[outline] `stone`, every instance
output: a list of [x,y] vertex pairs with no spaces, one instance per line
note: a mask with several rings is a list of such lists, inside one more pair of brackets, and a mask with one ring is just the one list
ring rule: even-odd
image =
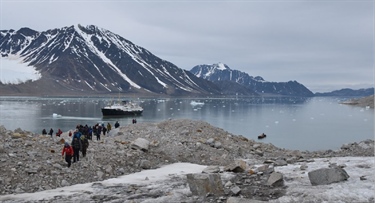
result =
[[302,164],[300,167],[300,170],[305,170],[309,167],[305,164]]
[[151,162],[148,160],[141,160],[140,164],[140,168],[145,169],[150,169],[151,167]]
[[70,186],[70,183],[64,179],[61,181],[61,185],[62,187],[69,186]]
[[119,168],[118,170],[117,168],[117,173],[123,175],[121,174],[125,174],[125,172],[124,168]]
[[309,172],[308,175],[310,181],[312,185],[325,185],[338,182],[344,181],[348,179],[350,177],[344,169],[337,167],[333,168],[323,168],[312,171]]
[[231,181],[227,181],[229,182],[225,183],[224,187],[226,188],[230,188],[233,184]]
[[224,189],[222,183],[221,178],[219,174],[187,174],[187,182],[191,191],[193,195],[200,196],[206,196],[207,194],[211,194],[214,196],[220,196],[224,195]]
[[237,186],[235,186],[230,189],[233,194],[234,195],[238,195],[241,191],[241,189]]
[[364,176],[362,176],[361,175],[360,180],[366,180],[368,179]]
[[217,141],[215,141],[214,144],[214,148],[217,148],[218,149],[222,147],[222,143]]
[[206,144],[211,145],[209,146],[214,147],[215,138],[214,140],[214,138],[210,138],[206,140]]
[[150,142],[147,140],[143,138],[138,138],[131,143],[131,148],[134,149],[138,149],[144,151],[148,151]]
[[283,175],[281,173],[277,172],[272,172],[270,176],[267,181],[267,185],[272,186],[283,186],[284,184]]
[[245,171],[245,168],[244,168],[240,165],[236,163],[235,163],[225,166],[224,171],[228,171],[237,173],[241,173]]
[[104,173],[101,171],[97,171],[96,174],[97,175],[99,180],[102,180]]
[[112,169],[113,170],[111,166],[110,165],[106,167],[105,172],[108,173],[112,173]]
[[287,165],[287,161],[286,161],[283,159],[277,159],[274,163],[275,166],[286,166]]

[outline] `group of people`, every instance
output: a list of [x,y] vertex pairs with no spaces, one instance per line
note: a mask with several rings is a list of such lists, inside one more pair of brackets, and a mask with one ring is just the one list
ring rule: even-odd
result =
[[[104,136],[112,130],[112,125],[108,122],[106,126],[103,122],[102,124],[97,123],[91,127],[86,124],[85,126],[81,125],[77,125],[73,133],[69,130],[69,137],[73,137],[71,142],[65,142],[62,152],[62,158],[66,157],[65,160],[68,164],[68,167],[70,167],[72,163],[72,158],[74,163],[79,161],[79,155],[81,151],[83,157],[85,157],[89,146],[89,140],[92,140],[92,135],[96,136],[96,140],[99,141],[102,133]],[[60,137],[62,133],[63,133],[61,129],[57,129],[56,136]],[[120,124],[117,120],[114,125],[115,128],[119,128]],[[51,128],[48,134],[52,137],[54,130]],[[43,135],[47,135],[46,129],[43,129],[42,132]],[[134,118],[132,121],[133,125],[137,122]]]
[[68,167],[70,167],[72,162],[71,161],[73,156],[73,163],[79,161],[79,157],[80,151],[82,152],[82,156],[85,157],[86,155],[87,149],[89,146],[88,135],[81,132],[79,128],[76,128],[77,129],[75,131],[70,145],[69,142],[65,142],[62,152],[62,156],[64,159],[64,153],[65,155],[65,160],[68,164]]
[[[56,136],[60,137],[63,132],[62,133],[61,129],[58,129],[57,133],[56,131]],[[52,138],[54,130],[51,128],[48,134],[48,136],[49,134]],[[43,129],[42,132],[43,135],[47,135],[47,133],[46,129]]]
[[[97,123],[91,127],[86,124],[85,126],[81,125],[77,125],[73,133],[69,130],[69,137],[73,137],[71,142],[65,142],[62,152],[62,158],[66,157],[65,160],[68,164],[68,167],[70,167],[72,163],[72,158],[74,163],[79,161],[79,155],[81,151],[83,157],[85,157],[89,146],[89,140],[92,140],[92,135],[96,136],[96,137],[99,142],[101,134],[105,135],[111,131],[112,125],[108,122],[106,126],[103,122],[102,124]],[[63,132],[59,128],[56,136],[60,137]],[[53,129],[51,127],[49,134],[52,138],[53,133]],[[47,131],[43,128],[42,133],[43,135],[47,135]],[[119,123],[116,120],[115,126],[119,127]]]

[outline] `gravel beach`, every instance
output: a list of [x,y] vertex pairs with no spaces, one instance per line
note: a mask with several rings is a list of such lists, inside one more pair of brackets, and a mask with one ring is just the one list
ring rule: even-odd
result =
[[[104,180],[149,169],[155,169],[167,164],[183,162],[212,166],[226,167],[240,160],[246,160],[247,168],[259,164],[269,163],[274,166],[291,164],[298,162],[307,162],[316,158],[353,156],[368,157],[374,157],[374,140],[366,140],[356,143],[347,143],[337,150],[311,151],[304,151],[281,149],[273,145],[260,142],[227,132],[206,122],[183,119],[169,120],[157,123],[140,123],[127,125],[113,130],[107,135],[102,137],[100,141],[91,140],[86,157],[82,157],[68,169],[66,162],[62,158],[61,153],[65,140],[70,142],[72,138],[68,136],[68,132],[64,132],[60,137],[53,137],[31,133],[21,129],[10,131],[1,126],[0,131],[0,195],[27,193],[47,190],[65,186]],[[239,173],[233,180],[238,182],[251,180],[264,190],[263,194],[256,195],[242,187],[242,196],[265,201],[278,198],[283,195],[285,187],[263,187],[262,185],[268,178],[267,173],[261,177],[243,178],[249,171],[245,173]],[[225,193],[224,197],[204,197],[205,202],[222,202],[229,197],[232,193]],[[136,143],[142,141],[147,143],[146,148]],[[135,188],[132,193],[138,193]],[[190,198],[197,202],[201,202],[196,199]],[[104,200],[99,198],[98,202]],[[268,196],[263,195],[268,192]]]

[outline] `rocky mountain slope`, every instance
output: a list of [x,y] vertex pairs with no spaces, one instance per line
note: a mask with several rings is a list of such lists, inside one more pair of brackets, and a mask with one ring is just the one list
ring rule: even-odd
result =
[[119,93],[117,92],[130,93],[175,95],[216,94],[220,91],[213,83],[196,77],[188,71],[179,68],[173,64],[158,57],[147,50],[116,34],[93,25],[84,26],[76,25],[39,32],[26,27],[18,30],[0,30],[0,52],[3,59],[15,60],[33,67],[42,75],[41,79],[18,84],[0,84],[0,91],[3,95],[8,94],[60,95],[67,94],[77,95],[102,94]]
[[231,69],[226,65],[222,63],[206,65],[198,65],[192,68],[190,71],[191,72],[198,77],[203,78],[216,83],[220,83],[226,81],[231,81],[239,84],[245,87],[250,90],[249,92],[251,95],[254,91],[257,94],[261,94],[265,95],[269,94],[274,95],[299,96],[305,96],[309,97],[314,95],[311,91],[301,84],[296,81],[280,82],[273,82],[265,81],[262,77],[258,76],[254,77],[247,74],[247,73],[236,70]]
[[[103,136],[100,141],[90,141],[90,145],[86,156],[69,168],[61,157],[64,140],[71,140],[66,131],[61,138],[39,135],[18,129],[12,132],[1,126],[0,130],[0,195],[8,194],[41,191],[59,187],[102,180],[147,169],[153,169],[169,163],[187,162],[205,165],[220,166],[228,166],[239,160],[248,160],[247,167],[251,168],[259,164],[269,163],[264,168],[298,162],[305,162],[318,157],[349,156],[374,156],[374,144],[371,140],[345,145],[339,150],[318,151],[314,152],[289,150],[277,148],[271,144],[260,143],[242,136],[232,134],[205,122],[181,119],[183,120],[169,120],[158,123],[140,123],[132,125],[123,126],[110,132],[109,136]],[[231,182],[243,190],[241,194],[245,197],[255,200],[267,200],[282,196],[285,189],[281,186],[272,188],[263,185],[269,174],[257,175],[251,176],[251,170],[240,174]],[[145,194],[143,190],[135,186],[121,191],[128,194],[126,199],[120,201],[139,202],[145,198],[153,198]],[[205,202],[221,202],[234,194],[230,192],[223,197],[215,197],[211,196],[203,197]],[[97,202],[115,200],[108,196],[91,194],[92,201]],[[151,194],[158,197],[168,195],[168,191],[161,191]],[[256,191],[246,187],[247,181],[261,189]],[[201,202],[190,196],[186,196],[184,202]],[[73,196],[68,199],[55,200],[57,202],[72,201]],[[137,144],[140,138],[142,142],[147,144]],[[115,188],[104,188],[105,189],[116,190]],[[179,187],[182,185],[176,185],[172,187]]]

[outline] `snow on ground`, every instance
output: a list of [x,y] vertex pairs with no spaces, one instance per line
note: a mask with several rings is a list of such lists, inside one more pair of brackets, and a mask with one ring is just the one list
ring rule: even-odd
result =
[[5,84],[17,84],[31,80],[33,81],[41,78],[41,74],[37,71],[36,72],[35,67],[29,66],[27,66],[27,63],[23,63],[21,62],[21,58],[6,58],[0,57],[0,82],[4,83]]
[[[185,175],[191,173],[201,173],[203,169],[208,166],[186,163],[176,163],[174,164],[167,165],[157,169],[147,170],[132,174],[121,176],[120,177],[106,180],[100,182],[105,186],[109,186],[119,184],[131,184],[144,185],[161,184],[158,182],[166,182],[172,175]],[[0,202],[8,200],[11,201],[27,200],[31,201],[46,200],[51,199],[56,196],[68,196],[73,195],[78,193],[97,192],[93,186],[93,183],[87,183],[85,184],[80,184],[58,188],[39,192],[0,196]]]
[[[305,163],[288,164],[287,166],[275,167],[275,171],[280,172],[284,175],[285,186],[288,186],[286,195],[278,199],[269,201],[275,203],[308,202],[335,202],[333,203],[344,202],[356,203],[363,202],[374,202],[375,180],[374,175],[375,161],[374,157],[334,157],[332,158],[323,158],[317,159],[313,162]],[[134,184],[146,186],[153,185],[159,187],[167,186],[172,177],[181,176],[190,173],[199,173],[207,166],[187,163],[175,163],[157,169],[149,170],[145,170],[140,172],[102,181],[100,183],[106,187],[118,184]],[[0,201],[20,201],[24,200],[35,201],[44,201],[57,196],[70,196],[75,194],[79,194],[83,195],[92,192],[98,192],[93,183],[75,185],[39,192],[0,196]],[[316,169],[328,167],[332,163],[345,166],[344,168],[350,177],[347,181],[328,185],[312,186],[308,178],[308,172]],[[301,164],[305,164],[309,167],[305,170],[300,169]],[[181,190],[181,188],[171,189],[171,193]],[[362,175],[367,180],[359,180]]]
[[[355,203],[364,202],[374,202],[375,184],[375,175],[374,171],[375,165],[375,161],[374,157],[333,157],[331,158],[325,158],[315,159],[315,161],[310,163],[305,163],[308,167],[305,172],[300,169],[301,164],[294,164],[276,168],[275,170],[284,174],[285,185],[288,186],[287,194],[276,201],[270,201],[273,202],[280,202],[284,203],[295,202],[325,202],[329,203],[332,202],[336,203],[341,202]],[[308,177],[308,171],[310,171],[321,168],[328,168],[330,163],[337,163],[337,165],[347,165],[343,168],[348,174],[350,176],[348,180],[343,182],[326,185],[314,186],[311,185]],[[360,176],[364,176],[367,180],[360,180]]]

